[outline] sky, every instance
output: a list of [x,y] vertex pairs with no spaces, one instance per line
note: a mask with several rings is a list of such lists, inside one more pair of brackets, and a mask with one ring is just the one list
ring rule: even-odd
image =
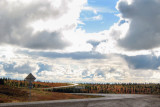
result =
[[160,13],[160,0],[0,0],[0,77],[6,77],[14,79],[23,80],[30,72],[34,75],[38,81],[60,82],[103,83],[160,83]]

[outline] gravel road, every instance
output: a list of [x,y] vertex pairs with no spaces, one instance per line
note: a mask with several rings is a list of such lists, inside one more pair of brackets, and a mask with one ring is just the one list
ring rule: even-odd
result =
[[142,95],[124,94],[91,94],[94,95],[101,95],[105,97],[97,98],[83,99],[79,99],[66,100],[48,101],[41,101],[37,102],[21,103],[6,103],[0,104],[0,107],[160,107],[160,96],[156,95]]

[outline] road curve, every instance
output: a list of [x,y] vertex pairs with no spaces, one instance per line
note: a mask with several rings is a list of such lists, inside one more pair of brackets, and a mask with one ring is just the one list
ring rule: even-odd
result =
[[43,88],[36,88],[39,89],[47,89],[60,88],[64,88],[71,87],[79,85],[80,84],[74,83],[69,83],[73,85],[62,86],[56,87]]
[[24,103],[4,103],[0,104],[0,107],[160,107],[160,96],[156,95],[145,95],[127,94],[88,94],[91,95],[101,95],[105,97],[98,98],[82,99],[63,100],[45,101],[32,102]]
[[53,87],[54,88],[62,88],[71,87],[79,85],[80,84],[75,83],[71,83],[72,85],[65,86]]

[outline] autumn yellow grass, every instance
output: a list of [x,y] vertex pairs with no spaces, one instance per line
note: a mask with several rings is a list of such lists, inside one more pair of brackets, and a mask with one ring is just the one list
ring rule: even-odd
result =
[[98,97],[100,96],[96,96],[82,95],[77,95],[66,93],[62,93],[54,92],[44,91],[41,89],[32,89],[31,92],[31,97],[29,100],[29,89],[27,88],[20,88],[12,87],[1,85],[0,86],[0,103],[4,103],[21,102],[38,101],[43,101],[54,100],[71,99],[78,99],[91,98]]

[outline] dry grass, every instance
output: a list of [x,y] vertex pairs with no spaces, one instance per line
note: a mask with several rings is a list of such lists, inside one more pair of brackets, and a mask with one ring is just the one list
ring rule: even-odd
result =
[[29,100],[32,101],[40,101],[55,100],[70,99],[80,99],[89,98],[93,98],[93,96],[80,95],[76,95],[72,94],[64,93],[51,92],[45,91],[38,89],[32,89],[31,92],[31,99],[29,99],[29,89],[25,88],[19,88],[4,86],[0,85],[0,103],[18,102],[28,102]]

